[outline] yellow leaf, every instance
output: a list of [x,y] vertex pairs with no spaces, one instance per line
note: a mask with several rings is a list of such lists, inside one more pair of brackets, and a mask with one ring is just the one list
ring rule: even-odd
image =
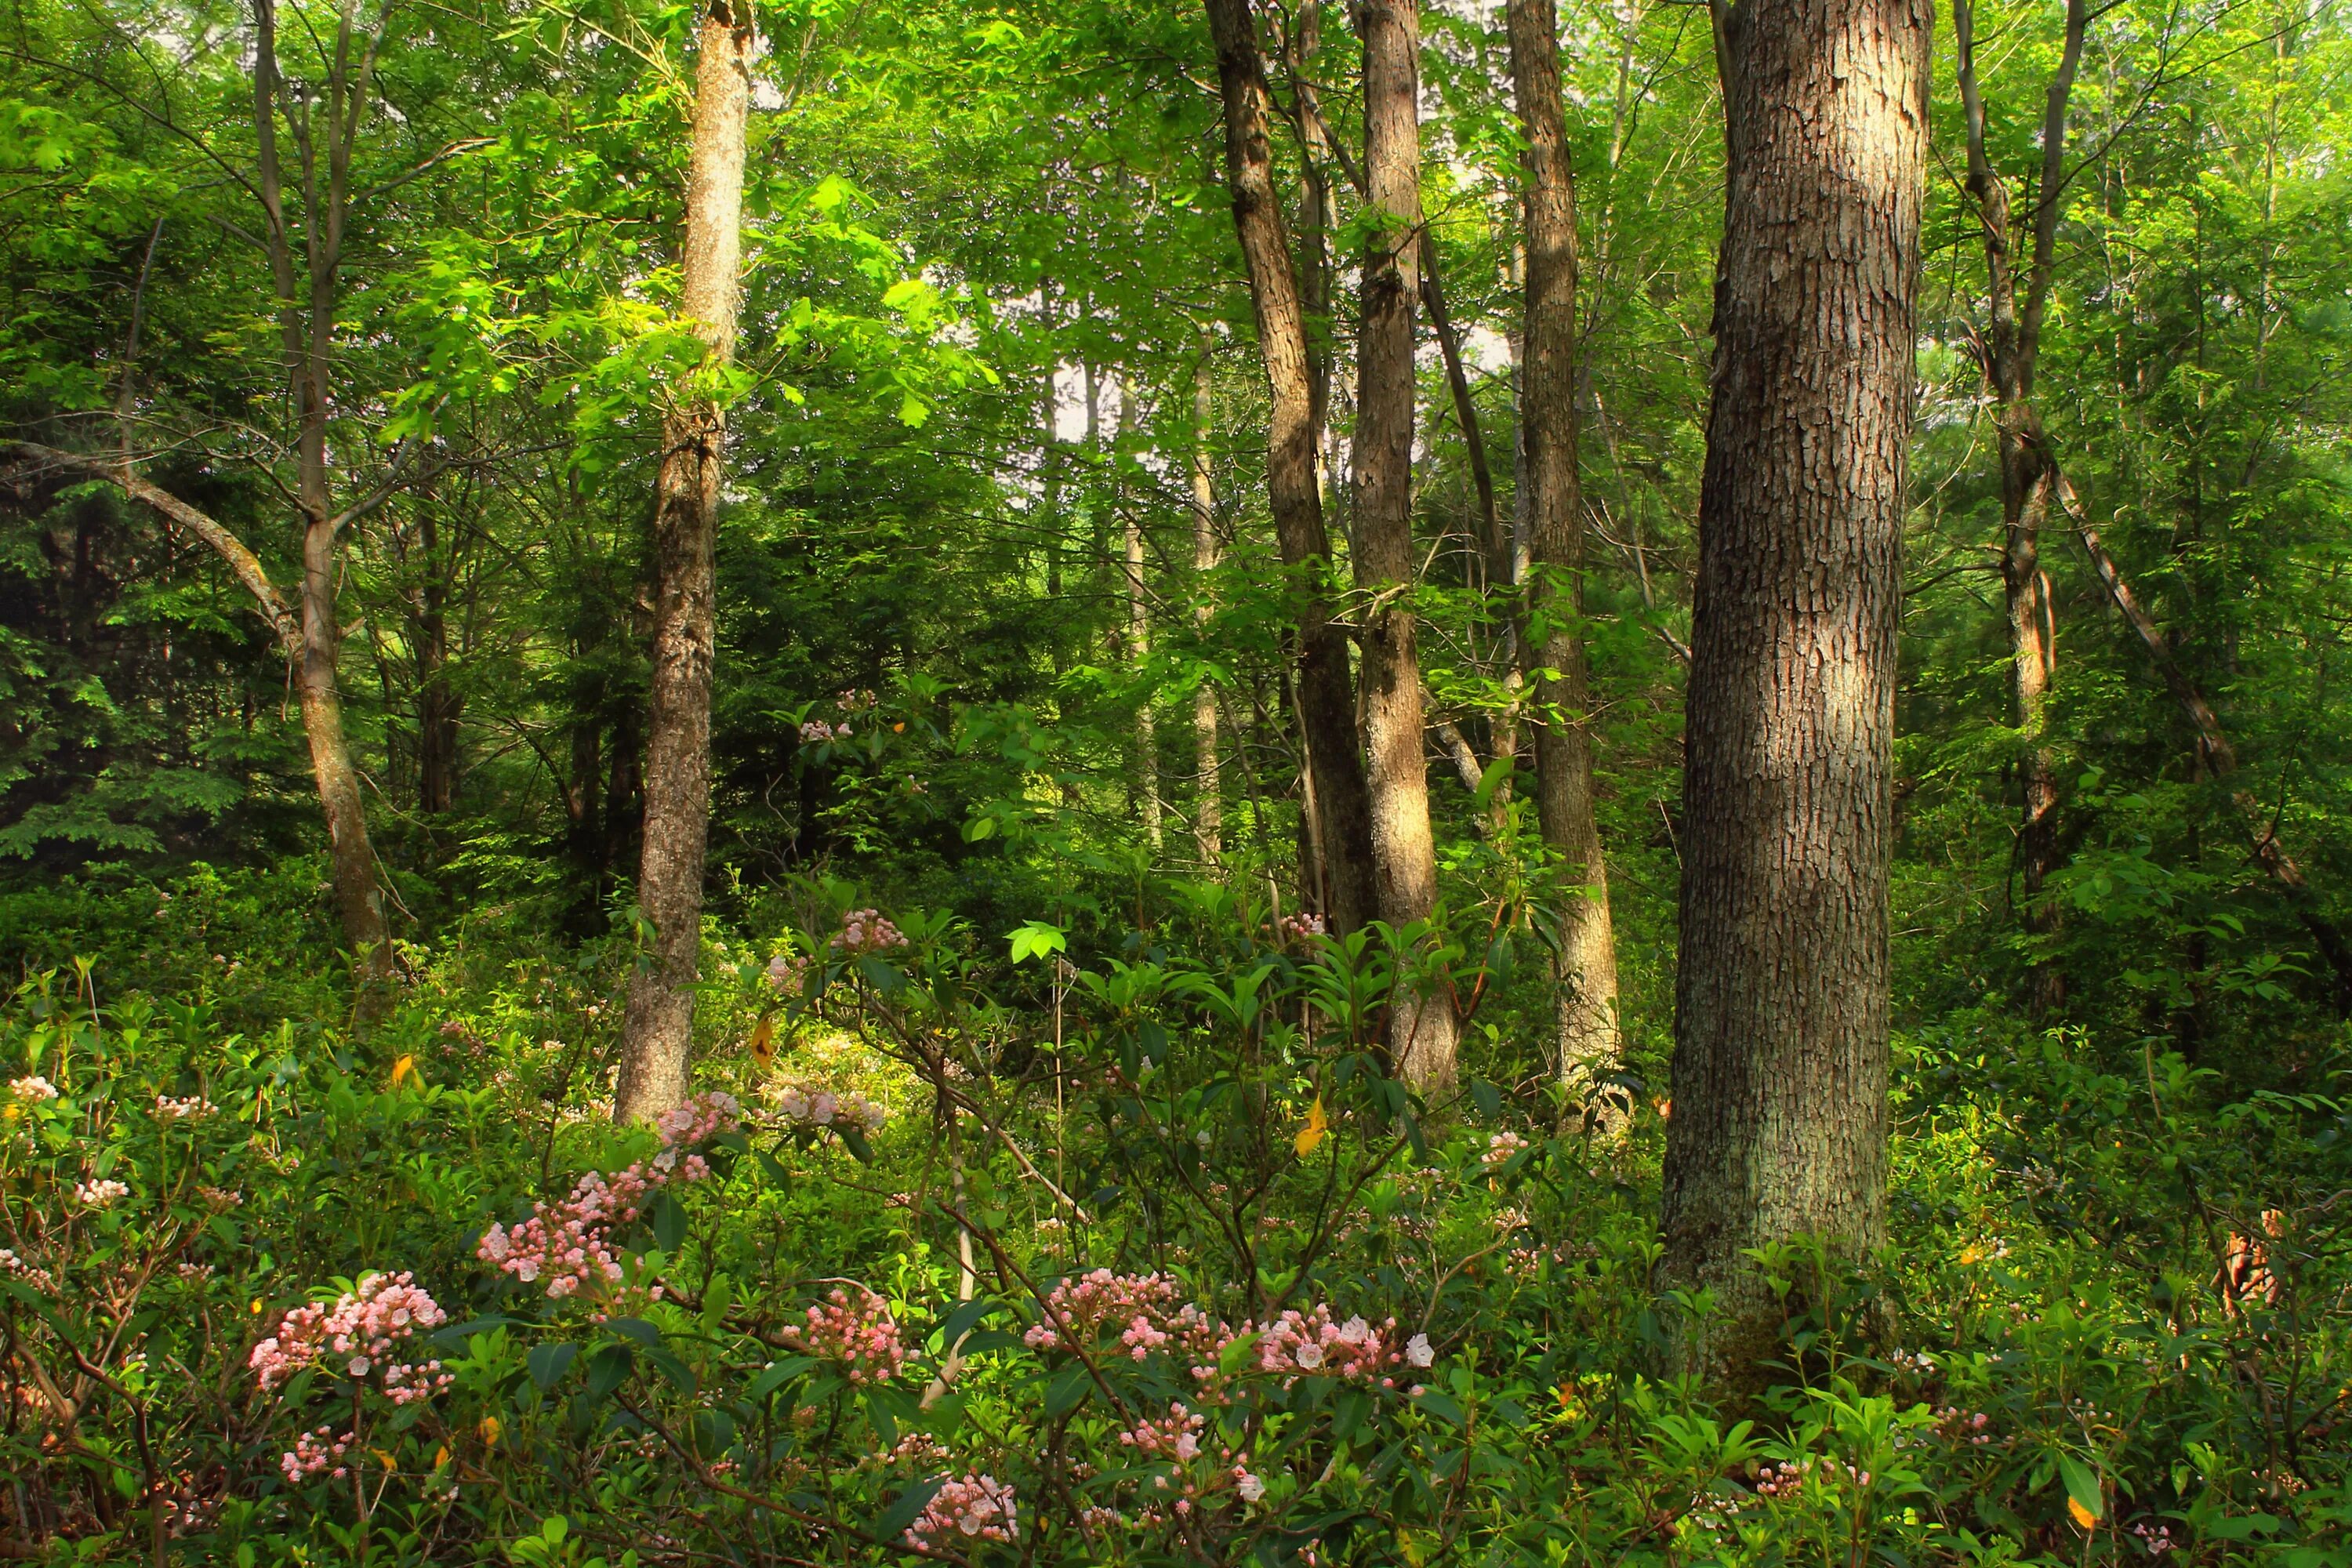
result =
[[404,1053],[394,1063],[391,1073],[390,1085],[395,1089],[404,1082],[420,1082],[413,1055]]
[[501,1427],[499,1420],[494,1415],[482,1418],[478,1429],[486,1447],[495,1447],[500,1435]]
[[1318,1094],[1310,1106],[1306,1122],[1294,1140],[1295,1151],[1300,1159],[1309,1156],[1328,1134],[1328,1120],[1323,1101]]
[[373,1448],[369,1451],[376,1458],[387,1471],[394,1470],[396,1467],[393,1457],[383,1448]]
[[2079,1526],[2088,1531],[2095,1527],[2098,1516],[2079,1500],[2070,1496],[2067,1500],[2068,1512]]
[[774,1029],[772,1016],[763,1014],[758,1021],[750,1037],[749,1049],[758,1066],[764,1070],[772,1064],[773,1054],[772,1043]]
[[446,1445],[437,1447],[435,1457],[434,1467],[436,1471],[446,1468],[450,1459],[450,1454]]

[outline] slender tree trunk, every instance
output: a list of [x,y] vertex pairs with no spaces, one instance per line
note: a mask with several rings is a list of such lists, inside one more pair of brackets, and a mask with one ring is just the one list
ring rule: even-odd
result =
[[1309,794],[1332,927],[1352,931],[1376,917],[1370,802],[1357,735],[1354,694],[1345,631],[1332,623],[1327,583],[1330,554],[1316,466],[1317,425],[1309,373],[1310,360],[1288,241],[1272,177],[1269,95],[1247,0],[1206,0],[1216,46],[1225,126],[1228,184],[1271,392],[1267,484],[1279,549],[1297,611],[1298,702],[1311,780]]
[[[1220,551],[1215,524],[1215,492],[1211,445],[1213,416],[1212,342],[1204,338],[1193,376],[1193,440],[1190,464],[1191,498],[1193,527],[1193,565],[1196,576],[1195,620],[1205,628],[1214,610],[1205,586],[1207,576],[1219,563]],[[1218,705],[1214,689],[1205,681],[1197,686],[1192,708],[1197,775],[1194,822],[1195,844],[1203,865],[1213,867],[1223,862],[1222,789]]]
[[[630,984],[614,1111],[618,1122],[660,1115],[688,1098],[710,786],[709,728],[715,631],[715,525],[724,465],[725,416],[713,390],[691,382],[676,387],[665,418],[655,532],[658,578],[646,766],[646,817],[637,895],[640,910],[653,927],[652,951]],[[739,19],[730,0],[711,0],[701,24],[682,265],[681,309],[707,346],[707,369],[731,358],[737,317],[740,216],[753,31],[748,13]]]
[[[1968,190],[1976,207],[1987,265],[1990,322],[1982,355],[1988,384],[1994,396],[2003,511],[2002,576],[2011,649],[2012,689],[2021,739],[2023,798],[2016,855],[2022,891],[2022,922],[2029,933],[2045,940],[2058,927],[2059,909],[2043,889],[2057,858],[2057,776],[2054,754],[2047,740],[2047,706],[2054,672],[2054,626],[2049,582],[2039,556],[2056,473],[2032,397],[2041,330],[2054,274],[2056,226],[2063,184],[2068,103],[2088,24],[2087,0],[2068,0],[2064,42],[2045,98],[2041,165],[2027,191],[2033,246],[2021,270],[2006,183],[1990,163],[1977,68],[1973,0],[1953,0],[1957,70],[1967,134]],[[2033,1001],[2037,1013],[2052,1013],[2064,1004],[2065,978],[2054,957],[2042,952],[2035,959]]]
[[[2201,759],[2213,779],[2229,780],[2239,772],[2239,760],[2215,710],[2179,661],[2173,647],[2139,602],[2062,471],[2052,468],[2053,489],[2073,520],[2096,575],[2137,636],[2195,732]],[[2239,784],[2231,789],[2231,802],[2240,816],[2253,858],[2280,887],[2331,971],[2331,999],[2339,1016],[2352,1018],[2352,943],[2320,907],[2300,867],[2278,838],[2276,815],[2249,790]]]
[[1509,0],[1507,16],[1515,94],[1526,142],[1527,259],[1520,393],[1525,504],[1530,558],[1525,620],[1541,632],[1520,642],[1533,711],[1538,814],[1543,841],[1560,857],[1566,895],[1559,910],[1557,1028],[1560,1075],[1592,1105],[1596,1079],[1618,1068],[1617,975],[1606,868],[1595,816],[1586,658],[1581,632],[1583,545],[1575,391],[1577,242],[1573,177],[1567,150],[1554,0]]
[[[1128,505],[1122,484],[1114,480],[1114,497],[1124,520],[1124,587],[1127,604],[1127,652],[1131,667],[1140,669],[1150,657],[1149,602],[1145,579],[1146,550],[1139,507]],[[1148,842],[1156,858],[1164,847],[1163,809],[1159,779],[1159,752],[1154,701],[1148,693],[1136,717],[1137,772],[1139,807]],[[1120,435],[1124,437],[1129,431],[1133,410],[1124,371],[1118,381],[1118,407]]]
[[[1433,913],[1436,894],[1433,846],[1428,806],[1423,706],[1411,597],[1417,574],[1412,542],[1412,461],[1416,395],[1413,342],[1420,248],[1417,0],[1370,0],[1354,12],[1363,42],[1367,203],[1380,226],[1367,237],[1363,260],[1354,455],[1355,586],[1366,599],[1360,648],[1378,913],[1399,934]],[[1395,1069],[1415,1089],[1432,1097],[1450,1090],[1455,1079],[1456,1026],[1450,990],[1415,985],[1404,975],[1401,952],[1400,981],[1391,1003],[1389,1045]]]
[[417,526],[425,576],[416,592],[415,625],[418,737],[418,805],[422,815],[447,814],[455,805],[462,700],[448,678],[447,580],[432,505],[421,508]]
[[1745,0],[1734,10],[1727,95],[1730,154],[1687,704],[1676,1040],[1663,1195],[1664,1281],[1713,1289],[1718,1315],[1685,1330],[1684,1362],[1745,1391],[1775,1345],[1780,1313],[1749,1250],[1811,1233],[1849,1257],[1883,1239],[1886,1182],[1890,779],[1931,26],[1928,0]]

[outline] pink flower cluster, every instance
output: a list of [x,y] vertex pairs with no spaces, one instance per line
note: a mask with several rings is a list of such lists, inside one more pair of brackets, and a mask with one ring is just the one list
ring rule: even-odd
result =
[[1120,1344],[1138,1361],[1169,1342],[1168,1325],[1181,1305],[1181,1290],[1177,1281],[1162,1274],[1115,1276],[1108,1268],[1101,1268],[1061,1280],[1045,1297],[1043,1321],[1027,1331],[1025,1340],[1034,1349],[1053,1350],[1073,1344],[1091,1350],[1107,1324],[1121,1325]]
[[1406,1359],[1404,1352],[1389,1348],[1397,1324],[1392,1317],[1376,1327],[1359,1314],[1342,1322],[1334,1321],[1328,1305],[1319,1303],[1306,1314],[1290,1309],[1261,1331],[1258,1347],[1260,1371],[1287,1375],[1316,1374],[1393,1387],[1394,1379],[1384,1374]]
[[983,1541],[1010,1543],[1018,1533],[1017,1505],[1013,1489],[984,1474],[969,1473],[961,1479],[947,1481],[903,1536],[908,1545],[931,1551],[952,1551],[964,1542]]
[[217,1108],[209,1100],[200,1095],[184,1098],[174,1098],[159,1095],[155,1098],[155,1112],[160,1120],[190,1120],[213,1114]]
[[836,727],[818,719],[802,723],[800,727],[800,738],[805,743],[822,743],[835,740],[851,738],[852,731],[846,723]]
[[1482,1164],[1489,1171],[1497,1170],[1516,1154],[1528,1147],[1528,1141],[1516,1132],[1506,1130],[1496,1133],[1490,1138],[1488,1146],[1481,1156]]
[[788,1120],[808,1126],[824,1127],[839,1123],[857,1126],[869,1132],[878,1131],[887,1120],[887,1112],[878,1104],[858,1091],[835,1092],[790,1085],[778,1091],[774,1099],[779,1111]]
[[281,1456],[280,1468],[289,1484],[297,1484],[323,1473],[340,1481],[349,1474],[343,1460],[353,1440],[353,1435],[334,1436],[331,1426],[322,1426],[297,1435],[294,1448]]
[[[339,1370],[355,1380],[368,1376],[396,1344],[416,1333],[441,1326],[447,1317],[429,1293],[415,1284],[410,1272],[368,1274],[331,1306],[313,1302],[286,1313],[276,1334],[260,1342],[249,1354],[248,1364],[262,1389],[273,1389],[330,1352],[343,1362]],[[387,1393],[398,1386],[394,1403],[406,1403],[446,1384],[437,1360],[416,1365],[389,1365],[386,1369]]]
[[664,1115],[656,1124],[664,1147],[651,1162],[638,1162],[608,1178],[593,1171],[581,1177],[569,1195],[559,1204],[535,1203],[533,1216],[512,1226],[493,1224],[476,1249],[480,1259],[527,1284],[544,1281],[546,1296],[560,1300],[583,1289],[619,1282],[625,1273],[611,1241],[612,1230],[637,1220],[650,1194],[663,1186],[698,1182],[710,1174],[708,1162],[692,1147],[740,1126],[740,1107],[730,1095],[717,1093],[699,1097]]
[[779,952],[771,959],[765,970],[765,975],[770,987],[780,994],[792,994],[800,993],[803,989],[804,977],[811,965],[811,960],[804,955]]
[[1307,912],[1281,916],[1276,922],[1277,937],[1286,942],[1303,942],[1309,938],[1326,934],[1326,921],[1321,915]]
[[94,1182],[77,1184],[75,1193],[77,1202],[90,1208],[107,1208],[129,1194],[130,1188],[119,1180],[100,1179]]
[[836,1364],[853,1385],[881,1384],[895,1380],[908,1355],[898,1324],[889,1317],[886,1301],[861,1287],[855,1300],[845,1289],[835,1288],[824,1301],[807,1308],[804,1323],[786,1323],[781,1331],[784,1343],[798,1352]]
[[1139,1457],[1187,1463],[1199,1457],[1205,1416],[1189,1411],[1181,1401],[1173,1405],[1168,1416],[1156,1419],[1145,1416],[1133,1427],[1120,1433],[1119,1444],[1134,1449]]
[[869,908],[849,911],[844,918],[844,930],[831,940],[833,947],[846,954],[879,952],[908,947],[908,940],[893,922],[875,910]]
[[40,1103],[59,1099],[59,1090],[46,1078],[37,1075],[28,1075],[9,1080],[8,1089],[15,1098],[32,1103]]

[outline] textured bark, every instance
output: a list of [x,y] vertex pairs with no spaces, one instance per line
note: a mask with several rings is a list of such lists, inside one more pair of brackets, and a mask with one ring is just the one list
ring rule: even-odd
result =
[[1687,704],[1675,1058],[1663,1191],[1663,1281],[1713,1289],[1719,1313],[1684,1335],[1684,1363],[1745,1390],[1776,1342],[1780,1312],[1748,1250],[1809,1233],[1850,1256],[1883,1240],[1885,1200],[1891,761],[1931,22],[1928,0],[1746,0],[1736,9],[1727,102],[1734,175],[1727,188]]
[[1567,894],[1559,910],[1557,1039],[1561,1079],[1593,1104],[1595,1080],[1620,1066],[1616,963],[1605,862],[1595,817],[1587,670],[1580,625],[1584,536],[1578,474],[1576,336],[1577,244],[1573,176],[1567,150],[1555,6],[1551,0],[1509,0],[1507,18],[1514,89],[1527,150],[1525,156],[1526,288],[1520,373],[1522,484],[1529,556],[1525,617],[1533,633],[1521,643],[1527,692],[1532,704],[1538,814],[1542,840],[1559,856]]
[[[2052,486],[2074,522],[2097,577],[2141,643],[2196,734],[2200,759],[2213,778],[2225,781],[2239,772],[2239,759],[2214,710],[2178,659],[2171,644],[2140,604],[2063,473],[2053,467]],[[2352,1017],[2352,943],[2319,906],[2300,867],[2279,840],[2275,815],[2249,790],[2240,785],[2231,792],[2254,859],[2280,887],[2331,971],[2331,998],[2340,1016]]]
[[[1976,65],[1973,0],[1953,0],[1958,76],[1968,142],[1967,189],[1977,210],[1987,266],[1990,321],[1980,353],[1994,402],[2003,509],[2002,569],[2017,720],[2026,747],[2021,766],[2023,798],[2016,854],[2022,893],[2022,921],[2029,932],[2044,937],[2057,929],[2058,908],[2043,889],[2057,858],[2055,759],[2046,738],[2048,699],[2055,670],[2054,626],[2049,582],[2039,557],[2056,474],[2032,396],[2040,338],[2054,273],[2056,226],[2064,173],[2068,104],[2088,25],[2087,0],[2068,0],[2063,45],[2045,96],[2041,163],[2025,194],[2032,225],[2031,254],[2021,273],[2007,184],[1991,165],[1985,144],[1985,118]],[[2053,1011],[2064,1002],[2065,977],[2054,959],[2043,954],[2035,962],[2034,1001],[2038,1012]]]
[[1312,784],[1308,792],[1330,923],[1337,932],[1353,931],[1374,919],[1379,908],[1373,886],[1370,806],[1354,721],[1356,707],[1346,633],[1332,622],[1326,579],[1330,553],[1317,469],[1317,417],[1308,348],[1288,243],[1272,174],[1269,93],[1247,0],[1206,0],[1217,55],[1226,136],[1226,173],[1237,234],[1247,268],[1261,353],[1269,381],[1268,489],[1278,546],[1297,608],[1297,700]]
[[[1198,584],[1219,564],[1220,552],[1215,525],[1214,478],[1210,445],[1213,425],[1213,369],[1208,342],[1204,342],[1193,375],[1193,442],[1190,464],[1191,498],[1193,531],[1193,565]],[[1194,826],[1196,847],[1203,865],[1217,866],[1223,859],[1222,786],[1218,707],[1214,690],[1208,682],[1202,682],[1194,693],[1193,723],[1197,771]],[[1206,626],[1214,608],[1204,588],[1196,594],[1195,623]]]
[[[651,952],[635,973],[629,993],[613,1115],[619,1122],[660,1115],[688,1096],[710,788],[709,730],[715,628],[715,526],[724,467],[724,410],[705,386],[679,385],[665,416],[655,531],[657,583],[645,775],[646,814],[636,900],[653,931]],[[723,364],[732,354],[738,307],[740,214],[753,31],[747,13],[740,21],[725,0],[712,0],[701,24],[682,260],[681,310],[707,346],[709,362]]]
[[[1371,844],[1378,915],[1398,934],[1433,914],[1436,892],[1433,837],[1428,807],[1423,704],[1411,596],[1417,574],[1412,542],[1412,451],[1415,416],[1414,308],[1419,281],[1418,11],[1416,0],[1370,0],[1353,12],[1363,43],[1367,203],[1380,226],[1367,235],[1363,252],[1355,437],[1352,447],[1355,584],[1366,602],[1360,640],[1371,814]],[[1456,1023],[1450,990],[1412,984],[1402,978],[1390,1003],[1389,1047],[1394,1068],[1413,1089],[1433,1097],[1450,1091],[1456,1077]]]

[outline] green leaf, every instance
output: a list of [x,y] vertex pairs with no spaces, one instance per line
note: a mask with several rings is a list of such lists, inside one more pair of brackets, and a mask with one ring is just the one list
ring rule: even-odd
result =
[[765,1399],[785,1383],[816,1364],[814,1359],[807,1356],[793,1356],[778,1361],[764,1368],[747,1389],[744,1397],[750,1402],[758,1402]]
[[983,1297],[961,1303],[941,1326],[940,1331],[944,1344],[951,1347],[965,1335],[971,1327],[992,1314],[1006,1308],[1006,1303]]
[[2065,1454],[2059,1457],[2059,1468],[2069,1499],[2095,1521],[2105,1516],[2104,1490],[2096,1472],[2072,1454]]
[[1075,1409],[1085,1401],[1092,1387],[1091,1373],[1083,1363],[1074,1363],[1056,1375],[1049,1386],[1045,1400],[1045,1414],[1048,1419],[1056,1419]]
[[634,1348],[625,1342],[612,1342],[602,1347],[591,1357],[586,1374],[587,1391],[592,1399],[600,1400],[611,1394],[629,1376],[634,1362]]
[[656,1243],[666,1253],[676,1254],[685,1239],[688,1228],[688,1216],[683,1206],[672,1193],[665,1189],[656,1194],[651,1208],[650,1219]]
[[896,1542],[922,1512],[946,1483],[948,1478],[942,1475],[917,1481],[898,1496],[871,1526],[869,1533],[877,1541],[887,1542]]
[[536,1345],[529,1352],[527,1360],[530,1375],[536,1385],[543,1391],[551,1388],[567,1372],[581,1348],[576,1342],[557,1342]]
[[1415,1400],[1421,1407],[1458,1427],[1465,1424],[1465,1415],[1460,1404],[1450,1394],[1437,1389],[1425,1389]]
[[1018,963],[1033,957],[1044,958],[1066,952],[1066,934],[1061,928],[1043,921],[1031,921],[1009,933],[1012,963]]

